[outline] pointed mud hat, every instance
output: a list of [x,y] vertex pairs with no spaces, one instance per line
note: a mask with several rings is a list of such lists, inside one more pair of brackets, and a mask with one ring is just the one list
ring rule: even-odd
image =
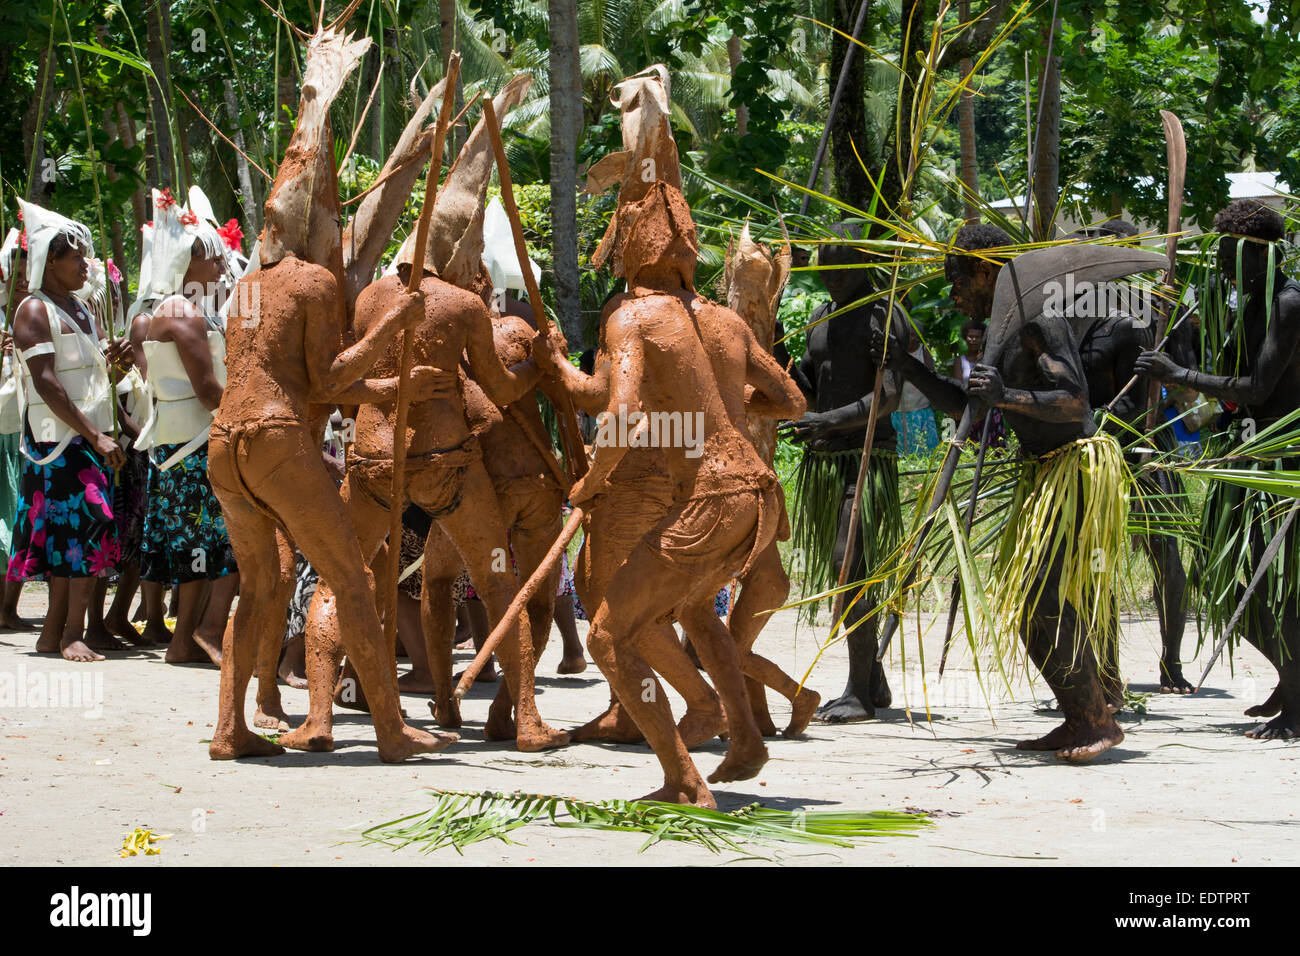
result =
[[739,240],[729,243],[724,273],[723,283],[727,306],[746,320],[764,348],[771,350],[778,304],[790,272],[791,252],[789,244],[784,244],[774,256],[766,245],[753,240],[748,222],[744,223]]
[[75,221],[20,198],[19,204],[27,237],[27,276],[29,289],[35,291],[41,289],[50,243],[59,235],[65,235],[71,244],[80,246],[87,258],[93,256],[93,245],[90,230],[85,224]]
[[290,255],[329,268],[342,280],[340,211],[329,110],[341,87],[370,45],[369,37],[356,40],[323,26],[309,39],[298,116],[293,134],[266,203],[260,250],[260,265],[267,268]]
[[680,194],[682,182],[679,157],[670,122],[669,74],[665,65],[658,64],[625,79],[613,88],[611,102],[620,109],[624,149],[603,158],[588,170],[586,192],[597,195],[617,183],[619,187],[618,206],[591,261],[598,268],[610,260],[615,275],[624,275],[623,256],[630,208],[649,197],[657,184],[663,183]]
[[[485,117],[481,117],[460,151],[437,195],[425,257],[425,266],[445,281],[462,288],[469,288],[476,284],[482,274],[484,247],[484,225],[487,191],[495,164],[494,152]],[[521,74],[514,76],[493,99],[493,107],[500,122],[504,122],[506,114],[522,103],[532,84],[531,77]],[[405,247],[405,258],[397,261],[410,263],[411,247]]]

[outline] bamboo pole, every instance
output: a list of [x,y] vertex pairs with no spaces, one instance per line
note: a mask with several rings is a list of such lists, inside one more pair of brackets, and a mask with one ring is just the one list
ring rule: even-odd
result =
[[[390,502],[388,546],[385,557],[387,572],[385,579],[387,602],[384,624],[386,647],[395,647],[397,616],[398,569],[400,564],[401,525],[405,499],[405,466],[407,454],[407,424],[410,404],[409,385],[414,348],[414,332],[408,329],[402,332],[402,339],[395,427],[393,434],[393,468]],[[445,89],[427,178],[424,203],[417,226],[406,292],[413,293],[420,289],[431,217],[435,205],[443,151],[453,103],[454,82],[449,82]],[[451,57],[449,77],[453,79],[459,68],[459,55]]]

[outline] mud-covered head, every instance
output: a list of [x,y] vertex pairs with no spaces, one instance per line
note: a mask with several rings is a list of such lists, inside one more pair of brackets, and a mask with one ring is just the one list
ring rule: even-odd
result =
[[[480,285],[484,247],[484,223],[487,191],[495,164],[492,141],[484,117],[479,120],[459,153],[438,193],[432,217],[425,255],[425,268],[451,284],[467,289]],[[502,124],[508,112],[522,103],[532,83],[531,77],[521,74],[512,79],[493,100],[495,115]],[[410,265],[413,247],[404,245],[396,261]]]
[[82,287],[89,274],[89,259],[94,255],[90,229],[85,225],[39,206],[18,199],[27,240],[27,287],[33,291],[40,290],[45,283],[47,275],[53,277],[60,286],[70,292]]
[[679,157],[671,126],[668,70],[660,64],[627,78],[613,88],[611,102],[620,109],[624,149],[604,157],[589,169],[586,190],[590,194],[599,194],[617,183],[619,187],[618,206],[592,260],[597,269],[609,260],[615,275],[628,275],[622,258],[627,244],[626,211],[642,203],[660,183],[665,184],[680,195],[682,182]]
[[622,271],[630,290],[640,281],[648,287],[659,288],[678,283],[686,290],[694,291],[694,276],[698,255],[697,233],[689,207],[680,190],[663,182],[656,182],[642,199],[622,209],[619,240]]
[[1236,284],[1239,275],[1247,293],[1262,293],[1270,270],[1270,261],[1274,270],[1280,267],[1282,257],[1274,245],[1285,237],[1285,225],[1280,213],[1255,199],[1239,199],[1230,203],[1216,214],[1213,225],[1216,232],[1223,233],[1218,246],[1219,272],[1228,283]]
[[297,124],[265,205],[265,218],[260,247],[261,267],[268,267],[291,255],[328,268],[342,279],[341,207],[339,203],[329,110],[347,77],[357,65],[370,44],[369,38],[354,40],[328,29],[321,29],[309,40]]
[[747,221],[738,241],[729,245],[724,276],[724,284],[727,306],[748,321],[752,328],[758,323],[766,330],[774,321],[779,298],[789,274],[791,259],[790,247],[786,244],[775,255],[763,244],[753,240]]
[[951,296],[958,310],[971,318],[983,320],[988,318],[991,312],[997,277],[1006,258],[989,254],[975,255],[971,253],[1013,246],[1015,241],[1003,230],[990,224],[964,225],[954,236],[952,246],[954,251],[945,257],[945,275],[951,284]]

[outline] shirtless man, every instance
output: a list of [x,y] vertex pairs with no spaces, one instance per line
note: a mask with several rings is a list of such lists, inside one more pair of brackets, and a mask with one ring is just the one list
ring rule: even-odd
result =
[[[996,356],[983,356],[996,364],[977,364],[970,374],[969,395],[985,408],[1000,408],[1007,425],[1016,433],[1026,464],[1051,452],[1065,451],[1073,442],[1096,434],[1082,366],[1069,324],[1063,316],[1039,315],[1031,318]],[[1066,719],[1064,724],[1041,739],[1018,742],[1017,749],[1054,750],[1058,758],[1072,762],[1088,761],[1125,738],[1107,703],[1099,673],[1099,662],[1090,649],[1089,617],[1060,596],[1064,548],[1052,559],[1029,569],[1029,580],[1013,581],[995,577],[994,586],[1038,595],[1027,614],[1016,624],[1029,655],[1053,690]],[[1013,244],[1005,232],[991,225],[972,225],[960,229],[944,266],[957,308],[974,319],[988,320],[998,276],[998,264],[969,253]],[[884,358],[942,412],[959,418],[969,397],[956,381],[936,374],[893,341]],[[877,360],[883,356],[883,334],[877,330],[872,337],[872,351]],[[1087,502],[1079,502],[1075,516],[1061,515],[1059,521],[1081,521]],[[1055,527],[1044,531],[1053,540]]]
[[[690,310],[697,250],[689,209],[679,191],[659,180],[640,199],[621,208],[617,240],[630,292],[616,298],[604,331],[610,355],[608,414],[614,419],[639,411],[646,415],[630,425],[628,444],[638,443],[654,421],[670,421],[700,423],[703,442],[660,442],[675,498],[671,509],[640,541],[614,574],[592,620],[587,648],[655,752],[666,774],[664,785],[647,798],[713,807],[716,803],[691,760],[654,672],[656,656],[650,635],[673,639],[671,620],[675,613],[689,633],[711,636],[699,644],[724,701],[738,701],[730,715],[732,743],[725,760],[709,778],[715,782],[753,778],[766,761],[767,753],[750,712],[735,647],[711,608],[717,590],[772,542],[779,507],[774,476],[730,420]],[[592,468],[570,495],[575,506],[600,493],[629,445],[599,442]],[[548,361],[558,367],[567,360],[553,339]]]
[[[341,288],[342,257],[337,190],[327,109],[369,42],[354,43],[325,30],[311,39],[297,126],[267,203],[259,271],[241,279],[227,325],[227,383],[209,438],[209,480],[221,503],[243,584],[241,599],[223,640],[219,715],[210,747],[212,759],[275,755],[284,749],[249,730],[244,719],[244,696],[260,648],[280,643],[292,582],[281,577],[282,530],[334,589],[344,642],[369,697],[381,759],[391,761],[446,748],[455,737],[431,734],[406,726],[401,717],[395,677],[372,598],[368,573],[348,513],[319,455],[326,420],[333,405],[394,400],[397,380],[361,379],[400,330],[416,327],[425,317],[420,294],[391,299],[385,314],[375,316],[355,345],[344,348],[347,319]],[[418,392],[437,377],[427,368],[412,373],[412,387]]]
[[[489,313],[479,297],[426,273],[421,283],[425,309],[415,329],[414,360],[436,370],[428,389],[412,397],[408,421],[407,497],[432,517],[433,554],[439,554],[436,530],[450,538],[493,621],[500,619],[518,589],[509,565],[507,527],[482,460],[479,441],[471,435],[456,369],[465,352],[476,381],[497,405],[508,405],[530,392],[539,379],[536,364],[528,360],[508,370],[497,356]],[[373,561],[388,529],[396,405],[390,396],[386,401],[367,401],[357,412],[357,435],[342,491],[366,561],[382,575],[384,566]],[[336,649],[340,637],[351,658],[346,620],[331,611],[336,599],[324,573],[308,615],[308,677],[313,699],[306,723],[282,740],[289,746],[315,750],[332,748],[332,692],[337,671]],[[526,623],[517,621],[497,652],[519,718],[511,721],[509,708],[494,708],[484,729],[488,740],[515,739],[520,751],[531,752],[565,745],[569,735],[546,726],[538,714],[533,693],[534,656]],[[374,282],[358,296],[355,323],[358,333],[369,332],[402,297],[411,265],[408,251],[396,274]],[[443,622],[438,608],[422,600],[429,613],[424,620],[426,650],[432,663],[439,660]],[[395,373],[401,354],[395,342],[375,365],[377,373]],[[435,712],[441,726],[456,726],[459,717],[447,696],[448,705]],[[434,594],[441,568],[426,568],[426,590]],[[395,673],[395,648],[387,648],[386,673]],[[377,594],[387,595],[383,580],[376,580]]]
[[[1252,420],[1258,431],[1300,408],[1300,284],[1283,274],[1275,244],[1285,236],[1282,217],[1256,200],[1235,200],[1215,216],[1214,229],[1224,234],[1219,242],[1218,255],[1220,274],[1244,299],[1244,317],[1235,342],[1220,358],[1225,370],[1237,374],[1217,375],[1185,367],[1163,352],[1143,351],[1136,363],[1138,370],[1172,386],[1189,388],[1236,405],[1239,417]],[[1255,591],[1239,626],[1240,632],[1279,672],[1279,684],[1267,701],[1245,711],[1249,717],[1273,717],[1245,734],[1256,739],[1289,739],[1300,735],[1300,599],[1295,594],[1295,556],[1300,537],[1300,522],[1293,522],[1285,543]],[[1233,514],[1233,524],[1249,523],[1251,559],[1238,573],[1242,582],[1252,577],[1291,500],[1214,481],[1204,505],[1210,549],[1217,516]],[[1244,594],[1244,583],[1236,583],[1226,597],[1216,594],[1208,604],[1211,627],[1220,631]],[[1273,301],[1267,299],[1269,278],[1275,283]],[[1282,461],[1283,468],[1297,468],[1296,458]],[[1210,585],[1208,569],[1202,576],[1206,588]],[[1268,274],[1271,254],[1275,274]]]

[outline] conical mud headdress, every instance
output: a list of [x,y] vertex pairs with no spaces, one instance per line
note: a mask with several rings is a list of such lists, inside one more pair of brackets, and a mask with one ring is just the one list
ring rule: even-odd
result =
[[774,256],[765,245],[752,240],[749,223],[745,222],[739,241],[729,244],[723,282],[723,288],[727,305],[747,322],[764,348],[771,352],[773,345],[775,321],[781,295],[789,275],[791,264],[791,251],[788,244],[783,245]]
[[329,110],[344,82],[369,47],[369,38],[356,40],[322,27],[309,41],[299,111],[294,132],[265,206],[265,222],[260,245],[260,265],[267,268],[289,255],[329,268],[342,281],[340,212]]
[[586,191],[595,195],[619,183],[618,206],[592,260],[597,269],[609,259],[615,275],[629,277],[627,263],[644,264],[650,233],[660,232],[651,223],[664,225],[697,249],[694,225],[681,192],[680,162],[671,127],[668,70],[662,65],[656,65],[617,84],[610,99],[621,110],[624,150],[605,157],[589,169]]

